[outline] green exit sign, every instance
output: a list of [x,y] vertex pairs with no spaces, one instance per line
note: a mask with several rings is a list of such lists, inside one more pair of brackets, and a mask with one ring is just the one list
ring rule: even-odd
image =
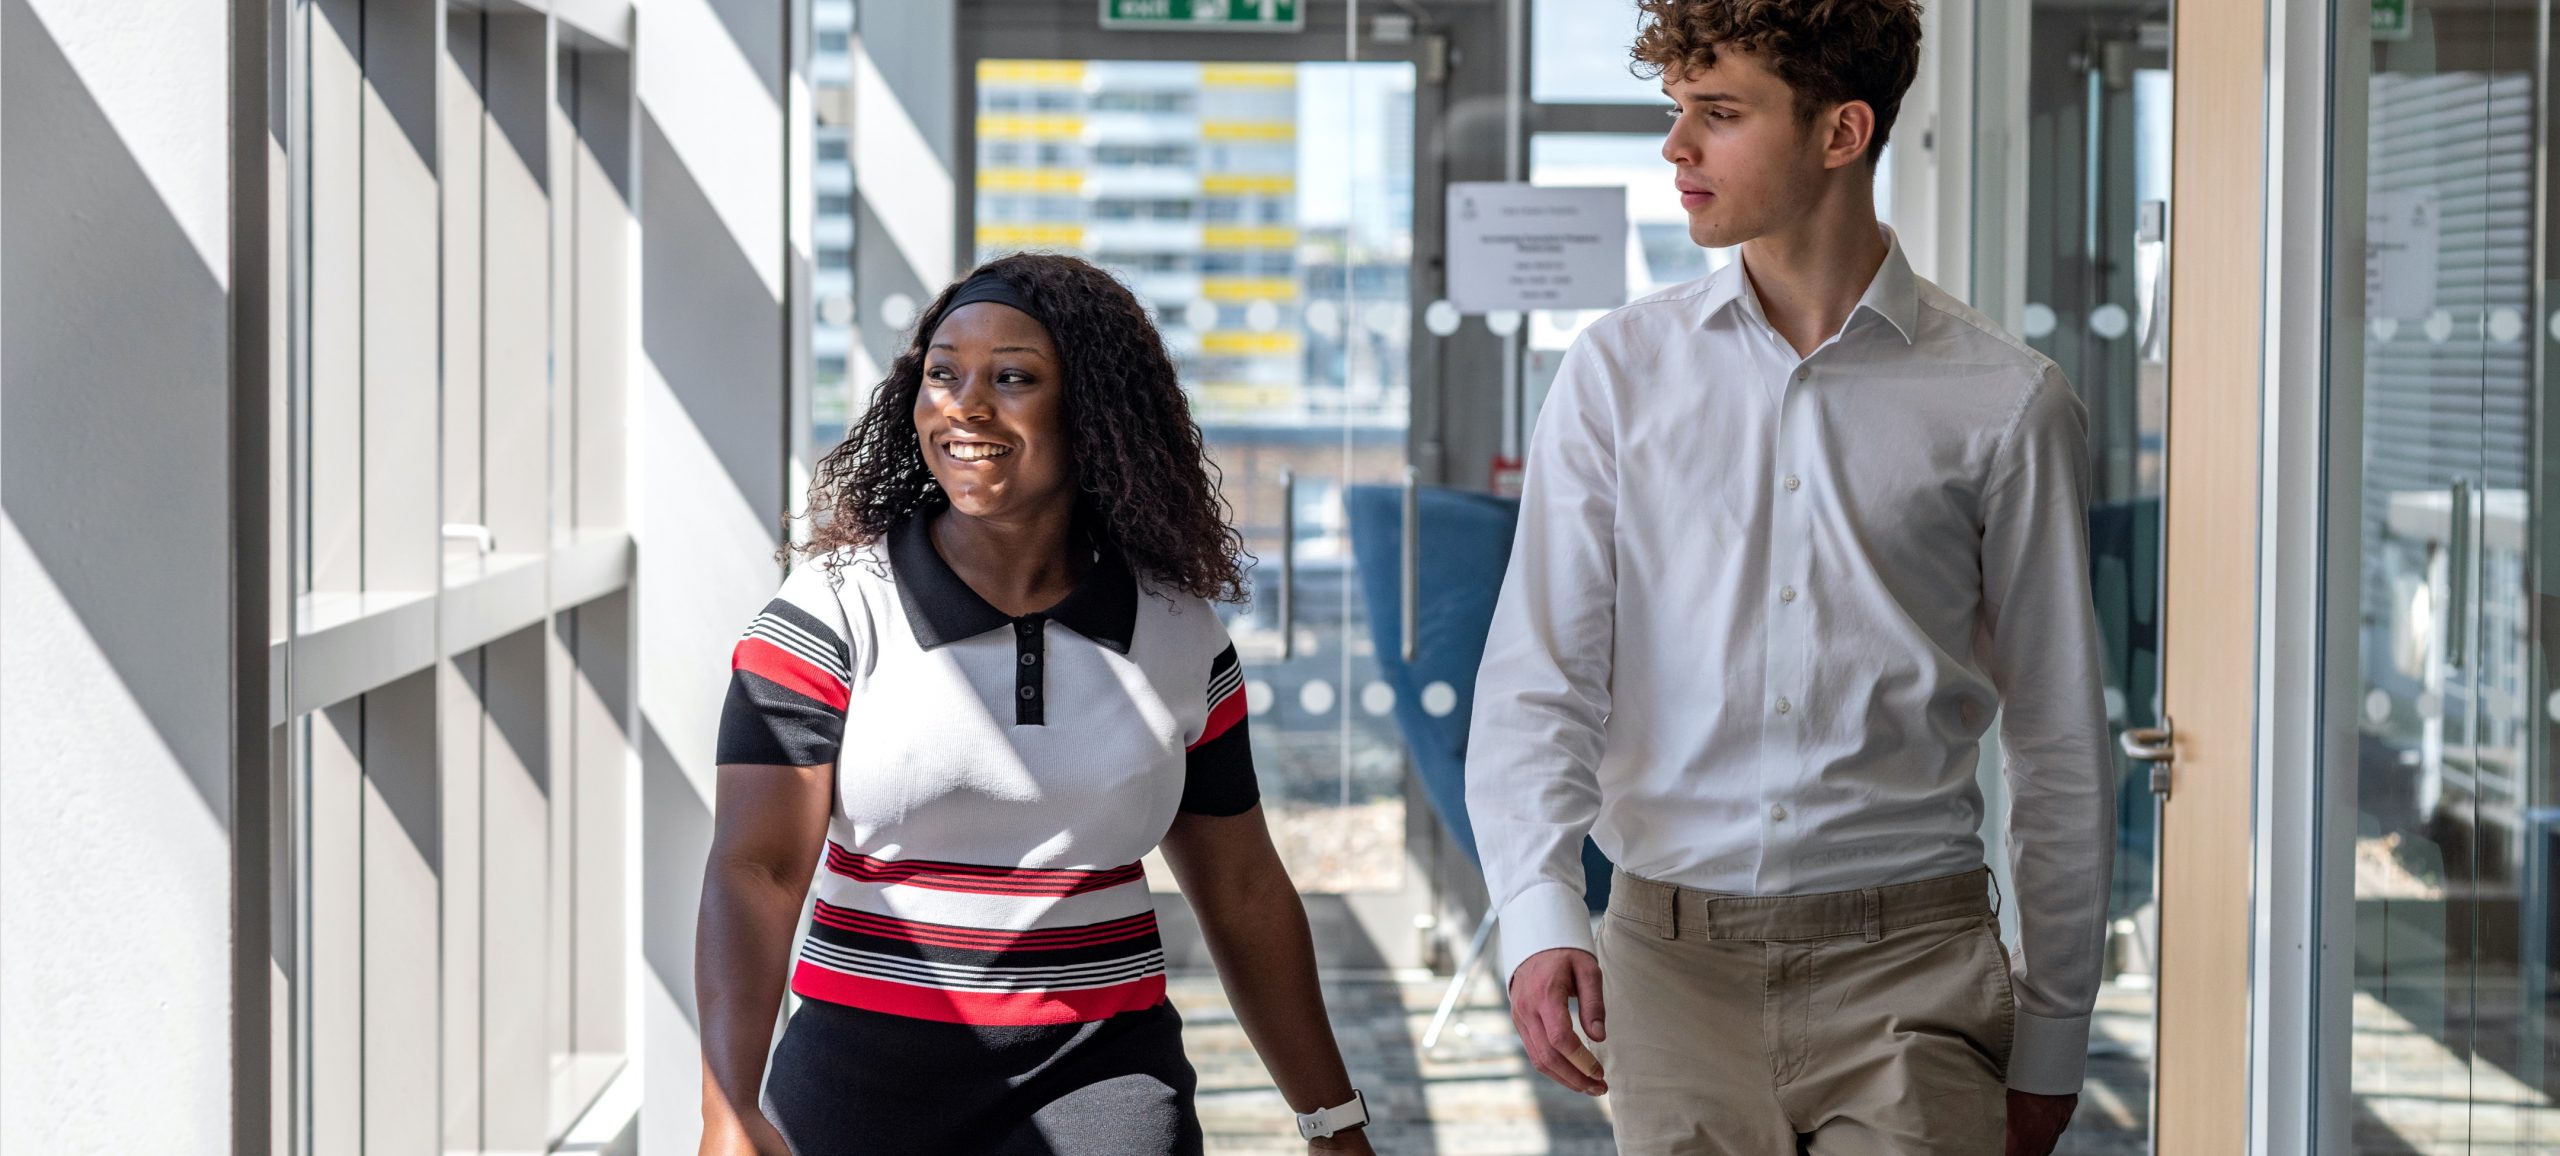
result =
[[2379,40],[2409,40],[2412,31],[2409,0],[2371,0],[2371,38]]
[[1178,30],[1298,31],[1304,28],[1304,0],[1101,0],[1101,25],[1107,29]]

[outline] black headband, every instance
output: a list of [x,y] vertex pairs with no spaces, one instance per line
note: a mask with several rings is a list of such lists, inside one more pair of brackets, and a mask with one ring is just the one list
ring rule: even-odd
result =
[[1021,289],[994,271],[982,269],[964,281],[942,314],[946,318],[963,306],[983,302],[992,302],[1012,307],[1048,327],[1047,318]]

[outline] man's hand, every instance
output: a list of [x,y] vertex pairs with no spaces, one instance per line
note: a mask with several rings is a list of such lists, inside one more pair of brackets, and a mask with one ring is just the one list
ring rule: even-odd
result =
[[2072,1119],[2078,1100],[2078,1095],[2055,1096],[2031,1094],[2012,1089],[2007,1091],[2006,1156],[2049,1156]]
[[1608,1092],[1600,1062],[1575,1034],[1567,999],[1578,1001],[1584,1032],[1593,1040],[1606,1039],[1600,970],[1593,954],[1576,948],[1555,948],[1535,953],[1520,965],[1510,980],[1511,1010],[1516,1029],[1533,1067],[1566,1088],[1589,1095],[1600,1096]]

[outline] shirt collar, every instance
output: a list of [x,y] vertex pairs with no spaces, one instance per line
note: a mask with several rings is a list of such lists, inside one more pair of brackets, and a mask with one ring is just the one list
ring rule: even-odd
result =
[[[1889,251],[1850,315],[1853,321],[1861,312],[1871,312],[1886,321],[1907,344],[1915,339],[1919,299],[1918,282],[1891,226],[1878,225]],[[1713,320],[1723,310],[1737,304],[1765,325],[1767,321],[1743,267],[1740,256],[1712,275],[1700,298],[1703,311],[1701,323]]]
[[[887,534],[887,553],[913,635],[927,651],[1009,626],[1017,620],[987,603],[953,571],[931,542],[929,513],[919,512],[902,522]],[[1024,617],[1024,621],[1044,619],[1057,622],[1093,642],[1123,655],[1129,651],[1137,618],[1138,590],[1133,576],[1114,549],[1097,546],[1094,564],[1066,597],[1046,611]]]

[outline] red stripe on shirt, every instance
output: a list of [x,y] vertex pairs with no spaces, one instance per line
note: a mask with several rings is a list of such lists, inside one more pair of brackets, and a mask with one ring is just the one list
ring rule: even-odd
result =
[[840,711],[849,703],[849,689],[843,681],[792,652],[762,639],[750,637],[741,640],[733,652],[733,669],[751,672]]
[[1003,1026],[1090,1022],[1155,1006],[1165,998],[1165,976],[1161,973],[1105,987],[1059,991],[993,992],[960,991],[881,980],[839,972],[802,959],[795,968],[793,990],[801,996],[879,1012],[941,1022]]
[[1247,711],[1247,698],[1244,688],[1240,686],[1210,709],[1201,737],[1188,748],[1194,750],[1222,736],[1245,718]]

